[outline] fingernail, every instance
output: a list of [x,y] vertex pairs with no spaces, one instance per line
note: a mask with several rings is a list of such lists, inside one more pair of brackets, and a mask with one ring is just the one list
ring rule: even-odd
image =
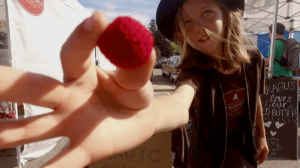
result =
[[83,26],[85,30],[89,32],[92,31],[94,24],[94,14],[88,18],[84,21],[84,25]]

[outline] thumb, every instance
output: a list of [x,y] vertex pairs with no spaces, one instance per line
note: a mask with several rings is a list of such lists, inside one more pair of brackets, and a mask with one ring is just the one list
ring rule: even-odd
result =
[[262,151],[263,150],[261,146],[261,142],[258,142],[257,146],[258,148],[257,147],[258,151],[257,156],[259,157],[261,155]]

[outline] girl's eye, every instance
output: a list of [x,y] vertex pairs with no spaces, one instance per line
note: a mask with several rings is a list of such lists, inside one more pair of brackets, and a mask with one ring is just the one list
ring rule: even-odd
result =
[[204,16],[206,16],[212,13],[212,11],[208,10],[206,11],[204,11]]
[[184,22],[185,26],[187,26],[191,24],[191,22],[192,21],[188,20]]

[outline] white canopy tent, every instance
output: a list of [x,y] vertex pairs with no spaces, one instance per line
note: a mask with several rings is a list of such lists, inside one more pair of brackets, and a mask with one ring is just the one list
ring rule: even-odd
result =
[[[274,7],[276,0],[245,0],[245,4],[244,23],[244,27],[247,32],[268,32],[268,28],[272,23],[273,25],[274,11]],[[277,22],[281,23],[285,25],[287,31],[293,32],[296,31],[300,31],[300,0],[279,0],[278,5],[278,9]]]
[[[39,0],[35,1],[17,0],[0,0],[0,28],[0,32],[3,31],[8,33],[8,49],[0,49],[0,65],[4,65],[30,72],[46,75],[63,82],[63,73],[60,60],[60,51],[63,44],[75,28],[87,17],[91,15],[91,12],[82,6],[75,0]],[[24,145],[24,150],[21,155],[21,161],[23,164],[30,160],[37,158],[49,152],[60,138],[55,138],[53,139]],[[24,104],[25,113],[25,117],[39,115],[51,112],[52,110],[50,109],[39,107],[28,104]],[[99,66],[107,70],[113,70],[117,68],[109,62],[101,53],[98,48],[91,56],[94,63],[96,57],[100,62]],[[41,12],[37,15],[31,13],[28,7],[43,8]],[[8,25],[5,29],[1,29],[2,22]]]
[[[276,23],[281,23],[285,25],[287,31],[289,31],[291,36],[295,31],[300,31],[300,0],[245,0],[245,8],[243,24],[244,28],[246,32],[269,32],[268,27],[273,24],[273,28],[272,32],[276,31]],[[274,55],[275,37],[275,33],[274,32],[271,40],[271,50],[270,54],[269,73],[268,77],[272,77],[273,65],[273,59]]]

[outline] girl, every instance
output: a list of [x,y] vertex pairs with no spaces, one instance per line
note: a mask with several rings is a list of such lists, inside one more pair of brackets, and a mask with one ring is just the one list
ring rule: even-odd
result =
[[[174,163],[182,168],[184,161],[186,166],[193,167],[257,167],[257,158],[255,154],[258,152],[258,160],[261,164],[266,158],[268,151],[263,123],[262,110],[259,94],[263,94],[264,86],[264,61],[258,50],[249,50],[249,43],[246,37],[241,24],[242,14],[244,7],[244,1],[240,0],[184,0],[178,1],[166,0],[162,0],[157,11],[157,21],[158,27],[162,34],[166,36],[169,40],[177,42],[181,50],[182,62],[178,67],[181,71],[176,81],[177,88],[188,86],[192,87],[195,91],[194,102],[191,109],[190,118],[193,118],[188,156],[181,155],[181,162],[175,159]],[[179,140],[186,142],[180,136],[176,137],[177,133],[173,132],[173,139],[174,144],[184,144],[175,142]],[[178,153],[185,152],[182,145],[177,145]],[[254,134],[253,133],[256,124],[257,144],[254,143]],[[186,135],[182,133],[178,135]]]
[[[109,24],[104,14],[97,12],[77,27],[64,45],[61,52],[61,60],[64,73],[64,84],[45,76],[25,72],[0,66],[0,74],[2,82],[0,84],[0,99],[15,102],[22,102],[52,108],[52,113],[16,121],[0,121],[0,148],[8,148],[35,141],[61,136],[67,136],[71,141],[71,145],[44,167],[84,167],[90,163],[131,149],[145,141],[155,133],[176,129],[186,124],[191,116],[193,122],[188,159],[184,166],[195,167],[257,167],[256,152],[260,164],[267,158],[268,150],[264,131],[261,105],[259,94],[263,93],[264,79],[263,68],[265,63],[259,52],[255,50],[247,50],[241,27],[241,13],[238,9],[243,9],[243,1],[215,0],[161,0],[157,13],[158,27],[165,36],[171,40],[175,39],[180,46],[183,58],[180,66],[181,70],[177,80],[177,88],[174,94],[153,99],[153,89],[149,80],[155,60],[155,54],[154,49],[148,63],[141,67],[129,70],[119,68],[114,72],[105,71],[92,65],[90,55],[100,36]],[[189,110],[192,102],[196,110],[189,115]],[[253,131],[256,127],[257,135],[255,144]]]

